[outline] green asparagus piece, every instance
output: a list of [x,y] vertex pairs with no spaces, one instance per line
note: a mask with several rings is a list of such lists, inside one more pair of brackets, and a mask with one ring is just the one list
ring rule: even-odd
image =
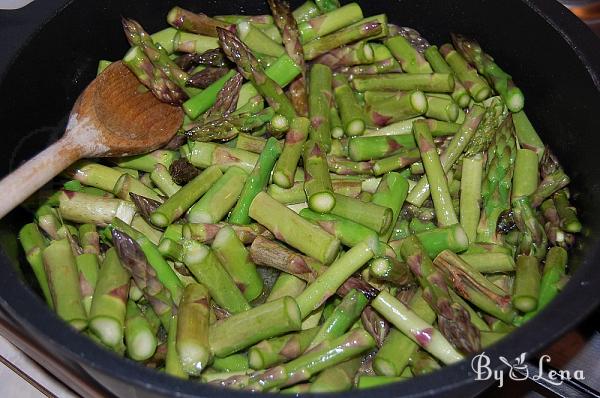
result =
[[252,345],[264,339],[280,335],[292,331],[300,330],[301,324],[300,312],[295,300],[289,296],[278,300],[269,302],[240,313],[233,315],[226,319],[209,326],[209,340],[211,348],[216,356],[221,357],[229,355]]
[[283,272],[280,273],[271,289],[266,301],[273,301],[285,296],[296,297],[303,291],[306,286],[306,282],[299,278],[294,275]]
[[212,165],[217,165],[223,172],[231,167],[236,166],[241,168],[248,173],[252,171],[258,159],[258,155],[254,153],[213,143],[189,141],[187,146],[182,147],[182,152],[192,165],[202,168],[207,168]]
[[309,0],[301,5],[293,11],[293,15],[296,20],[298,24],[305,22],[321,14],[320,10],[313,1]]
[[344,132],[349,136],[353,136],[362,135],[365,129],[365,124],[366,116],[362,108],[357,101],[352,90],[349,85],[346,77],[342,74],[338,74],[334,77],[333,82],[335,101],[339,110],[343,126]]
[[[351,75],[350,70],[350,66],[357,66],[357,68],[368,68],[373,61],[374,57],[373,49],[371,44],[365,41],[360,41],[354,44],[342,46],[334,49],[320,56],[313,60],[313,64],[322,64],[347,75]],[[348,76],[349,80],[352,76]]]
[[446,364],[450,364],[460,360],[464,357],[452,347],[442,334],[386,291],[383,291],[373,300],[371,305],[399,330],[441,361]]
[[553,197],[557,212],[560,219],[560,225],[563,230],[570,233],[577,233],[581,232],[582,227],[581,223],[578,219],[574,208],[570,205],[568,197],[566,192],[564,189],[555,193]]
[[82,302],[87,315],[89,314],[96,285],[98,277],[99,266],[98,261],[98,256],[93,253],[84,253],[77,256],[75,260],[79,275],[80,289],[82,297]]
[[[179,157],[177,152],[166,150],[157,150],[147,154],[118,158],[113,158],[112,161],[114,161],[117,166],[142,171],[148,172],[148,173],[152,172],[157,164],[161,164],[168,168],[169,168],[174,161]],[[111,188],[106,190],[113,191],[114,183]],[[98,188],[105,189],[100,187]]]
[[360,161],[385,158],[397,154],[401,155],[406,153],[407,150],[415,148],[416,144],[413,135],[404,134],[402,135],[355,137],[351,138],[348,143],[348,154],[351,159],[355,161]]
[[377,250],[377,241],[372,239],[367,239],[353,247],[345,253],[311,283],[307,287],[297,298],[297,302],[303,319],[307,317],[311,312],[317,308],[339,288],[343,283],[350,276],[372,258]]
[[510,196],[511,184],[516,154],[516,146],[514,134],[514,127],[512,123],[512,119],[509,117],[504,120],[495,135],[494,142],[488,152],[488,158],[486,168],[486,175],[482,187],[482,197],[483,201],[480,222],[477,231],[477,241],[495,243],[498,238],[496,233],[496,229],[499,216],[504,211],[510,208]]
[[276,112],[281,114],[290,119],[294,118],[296,114],[293,106],[279,85],[269,77],[265,73],[254,56],[246,46],[232,33],[221,28],[219,31],[219,40],[222,47],[227,56],[235,62],[242,71],[244,77],[250,80],[259,92]]
[[387,73],[387,74],[356,76],[352,81],[353,88],[360,92],[369,91],[401,91],[418,90],[430,93],[451,93],[454,89],[454,78],[452,74],[444,73],[420,74],[409,74]]
[[223,175],[217,166],[213,166],[208,168],[183,187],[152,213],[151,220],[155,226],[165,227],[183,215],[188,208],[211,187],[211,185]]
[[374,278],[380,281],[386,281],[393,285],[401,287],[411,285],[413,281],[413,277],[411,272],[407,266],[393,257],[388,257],[386,256],[377,258],[371,261],[369,269],[370,275]]
[[515,263],[512,254],[500,253],[489,253],[469,254],[465,253],[460,255],[461,258],[476,270],[482,273],[488,273],[507,272],[514,271],[515,267]]
[[285,143],[283,149],[279,158],[273,169],[273,182],[283,188],[291,188],[294,183],[294,177],[298,162],[302,154],[302,149],[308,134],[309,121],[305,118],[294,118],[291,123],[290,129],[286,135]]
[[403,149],[398,153],[394,155],[387,157],[381,158],[375,161],[373,165],[373,173],[376,175],[381,175],[386,173],[392,171],[404,168],[419,161],[421,159],[419,150],[415,148],[411,149]]
[[411,74],[418,73],[432,73],[433,71],[431,67],[427,61],[417,50],[413,48],[408,40],[402,36],[398,35],[387,39],[384,42],[390,51],[402,67],[403,71]]
[[462,164],[461,194],[460,199],[460,223],[468,237],[469,242],[474,242],[476,237],[477,227],[480,216],[480,209],[481,185],[483,170],[483,159],[479,154],[471,158],[464,158]]
[[183,370],[188,374],[198,376],[208,364],[211,358],[211,353],[209,343],[209,305],[210,297],[207,289],[203,285],[192,283],[186,287],[180,304],[178,310],[178,315],[176,341],[176,348],[181,361]]
[[329,151],[331,144],[330,119],[329,109],[332,107],[332,71],[328,66],[321,64],[315,64],[310,68],[309,77],[309,93],[308,104],[311,127],[309,134],[311,139],[319,143],[325,151]]
[[23,226],[19,232],[19,239],[25,253],[26,258],[30,265],[41,289],[47,304],[53,309],[53,301],[46,272],[44,268],[43,258],[42,254],[44,249],[47,245],[45,240],[38,227],[35,223],[30,223]]
[[212,298],[219,306],[232,313],[237,313],[249,310],[250,306],[238,287],[219,261],[214,252],[204,245],[190,240],[186,240],[182,242],[183,248],[183,261],[195,278],[208,289]]
[[[423,54],[425,58],[429,63],[432,69],[437,73],[453,73],[452,69],[446,62],[440,53],[437,46],[432,45],[427,48]],[[459,80],[455,78],[455,88],[451,95],[452,97],[461,108],[465,108],[468,106],[470,99],[468,92]]]
[[521,233],[521,238],[519,243],[518,252],[521,254],[536,256],[539,260],[543,259],[546,254],[548,240],[544,228],[536,216],[535,212],[531,206],[528,197],[521,197],[512,201],[513,209],[513,215],[515,223]]
[[[190,224],[184,224],[182,230],[184,238],[198,241],[202,243],[208,244],[212,243],[218,232],[228,224],[224,223],[212,224],[204,224],[192,223]],[[251,224],[246,226],[230,225],[234,230],[238,238],[246,245],[252,243],[257,236],[261,235],[269,239],[273,239],[273,235],[261,225],[257,224]]]
[[233,354],[229,356],[222,358],[214,358],[210,368],[225,372],[236,372],[245,371],[249,369],[249,363],[247,355],[243,354]]
[[345,391],[352,389],[354,385],[354,378],[361,365],[362,359],[359,357],[347,361],[326,369],[319,374],[312,383],[309,390],[310,393],[321,393]]
[[162,202],[161,197],[152,189],[148,187],[141,182],[137,179],[128,174],[123,174],[117,181],[113,189],[112,193],[119,198],[123,200],[131,200],[130,194],[135,194],[155,201]]
[[123,173],[112,168],[89,161],[84,160],[76,163],[67,170],[65,174],[87,186],[98,188],[111,193],[117,181]]
[[237,33],[242,42],[252,51],[274,57],[279,57],[285,53],[283,46],[273,40],[262,31],[247,21],[243,21],[237,24]]
[[312,350],[297,358],[285,364],[274,367],[252,378],[251,388],[263,391],[288,385],[297,383],[301,381],[309,379],[312,375],[332,366],[338,364],[354,357],[374,347],[376,343],[368,333],[361,329],[355,329],[335,339],[326,341],[316,347]]
[[[214,37],[190,33],[179,30],[173,38],[173,50],[182,53],[196,53],[201,54],[207,51],[217,49],[219,48],[218,40]],[[188,87],[188,94],[194,95],[198,91],[192,91],[190,92]]]
[[356,3],[350,3],[339,8],[336,8],[324,14],[315,17],[309,20],[298,24],[301,39],[304,44],[312,40],[317,39],[323,36],[334,32],[362,19],[363,19],[363,14],[360,6]]
[[304,189],[309,207],[318,212],[329,212],[335,205],[335,199],[333,195],[333,189],[324,150],[318,142],[310,140],[305,143],[303,156],[304,170]]
[[458,119],[460,110],[459,106],[454,101],[451,97],[444,94],[431,94],[426,96],[427,100],[427,110],[425,114],[428,118],[436,119],[441,121],[454,122]]
[[53,307],[59,317],[68,323],[77,330],[83,330],[87,325],[87,317],[81,301],[80,285],[74,256],[73,256],[69,242],[66,238],[59,240],[55,240],[42,250],[42,255],[45,273],[47,277],[48,284],[53,303]]
[[542,179],[535,192],[530,196],[532,208],[536,208],[547,198],[568,184],[570,180],[550,150],[546,150],[540,164],[540,172]]
[[119,218],[128,223],[131,222],[136,210],[134,204],[120,199],[103,198],[96,196],[80,192],[61,191],[59,195],[59,211],[63,219],[70,221],[81,223],[89,223],[104,226],[108,224],[115,217]]
[[520,89],[516,87],[510,75],[509,75],[496,64],[491,56],[484,52],[477,41],[460,34],[452,33],[452,39],[456,48],[461,54],[465,60],[475,66],[478,71],[487,78],[496,91],[499,93],[511,112],[518,112],[522,110],[524,105],[524,96]]
[[458,223],[458,219],[452,205],[452,201],[449,194],[446,177],[427,124],[421,121],[414,122],[414,130],[415,140],[419,148],[427,176],[428,182],[432,187],[431,192],[437,219],[440,226],[446,226]]
[[[384,175],[371,201],[372,203],[392,209],[392,216],[391,225],[395,225],[400,213],[401,208],[408,193],[409,185],[407,180],[400,173],[391,172]],[[391,235],[392,229],[388,228],[387,232],[381,235],[383,241],[387,241]]]
[[383,98],[376,98],[371,101],[367,95],[369,92],[365,92],[365,99],[367,104],[366,113],[369,120],[374,126],[384,126],[397,121],[406,120],[424,114],[428,109],[428,98],[420,91],[411,91],[407,92],[397,92],[390,96],[386,96]]
[[190,223],[217,223],[223,219],[238,200],[248,176],[246,172],[240,168],[236,167],[230,167],[209,189],[189,210],[187,218]]
[[305,44],[303,48],[306,60],[312,60],[329,51],[336,48],[353,42],[369,38],[374,38],[382,34],[388,29],[384,15],[381,22],[378,18],[368,18],[319,38],[319,40],[314,40]]
[[178,315],[173,315],[170,319],[168,328],[167,349],[165,364],[165,373],[169,374],[169,375],[184,379],[188,379],[188,374],[184,371],[181,360],[178,353],[176,336],[178,327]]
[[491,89],[487,82],[478,74],[476,69],[471,66],[450,44],[444,44],[439,50],[445,60],[450,66],[458,78],[461,83],[467,90],[472,98],[477,102],[483,101],[491,95]]
[[447,250],[445,250],[436,257],[434,261],[435,266],[444,274],[448,284],[454,287],[456,292],[465,299],[469,301],[482,310],[507,323],[511,323],[515,315],[514,309],[512,308],[510,295],[486,279],[486,278],[455,254]]
[[153,183],[168,197],[169,197],[176,193],[181,187],[174,182],[168,170],[165,166],[161,164],[157,164],[154,169],[151,173],[150,177]]
[[177,7],[173,7],[167,15],[167,22],[172,26],[178,29],[190,32],[216,37],[217,33],[216,28],[220,27],[225,29],[229,29],[229,24],[220,21],[209,17],[201,13],[196,13]]
[[251,368],[256,370],[265,369],[281,363],[298,357],[304,353],[320,328],[317,327],[285,335],[280,337],[276,337],[264,340],[249,348],[248,353],[249,364]]
[[249,209],[252,202],[258,193],[262,191],[267,185],[272,169],[280,154],[281,150],[276,139],[272,137],[267,141],[265,148],[258,159],[255,167],[248,177],[241,191],[239,199],[229,215],[229,222],[236,224],[250,224],[251,220],[248,214]]
[[516,266],[516,274],[514,284],[514,291],[512,300],[514,307],[523,312],[529,312],[536,309],[538,301],[541,277],[537,258],[533,256],[527,256],[521,255],[517,257]]
[[145,361],[154,355],[157,347],[157,340],[148,321],[144,316],[134,301],[128,299],[126,310],[125,326],[124,333],[128,356],[137,361]]
[[517,138],[521,148],[528,149],[536,152],[539,162],[542,159],[545,151],[545,147],[542,141],[523,110],[522,110],[513,114],[513,121]]
[[242,292],[247,300],[251,301],[258,297],[263,291],[263,282],[260,276],[256,270],[255,264],[250,260],[248,252],[241,241],[237,237],[234,230],[230,227],[226,226],[218,232],[212,244],[212,249],[216,256],[232,278],[236,285]]
[[277,238],[306,254],[326,264],[330,263],[336,255],[339,247],[340,242],[317,226],[304,219],[272,198],[264,192],[260,192],[255,198],[250,206],[249,215],[255,220],[274,233]]
[[331,210],[331,214],[352,220],[369,228],[384,236],[392,226],[393,213],[392,209],[373,203],[362,202],[361,200],[334,193],[335,201],[335,205]]

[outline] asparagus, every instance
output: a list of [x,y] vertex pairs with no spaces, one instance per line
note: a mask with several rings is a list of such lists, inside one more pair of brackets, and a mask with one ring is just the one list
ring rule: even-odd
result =
[[53,307],[59,317],[68,323],[77,330],[83,330],[87,325],[87,319],[85,311],[81,301],[81,297],[79,281],[75,260],[71,250],[71,247],[67,239],[61,239],[52,242],[42,250],[42,257],[50,293],[52,297]]
[[[418,350],[419,346],[411,339],[406,335],[397,329],[392,327],[382,346],[373,359],[372,366],[376,374],[389,377],[400,376],[405,370],[409,363],[410,357]],[[436,320],[436,315],[423,298],[422,294],[422,290],[418,290],[406,303],[413,312],[427,323],[432,323]]]
[[[136,170],[148,172],[152,172],[158,162],[166,167],[170,167],[173,162],[179,157],[177,152],[166,150],[160,150],[160,149],[146,154],[130,156],[129,157],[117,158],[112,159],[117,166],[121,167],[130,168]],[[113,185],[109,190],[112,190]]]
[[308,0],[301,5],[293,11],[293,16],[297,22],[297,23],[301,23],[307,21],[312,18],[322,13],[313,1]]
[[331,314],[320,327],[307,349],[309,350],[315,347],[323,341],[338,337],[345,333],[358,319],[368,302],[368,298],[360,291],[353,289],[344,297],[339,305],[335,308]]
[[[437,46],[432,45],[425,50],[423,55],[430,65],[433,70],[437,73],[453,73],[451,67],[446,62],[440,53]],[[461,82],[455,79],[455,88],[451,95],[452,97],[461,108],[464,108],[468,106],[470,99],[469,94]]]
[[421,115],[428,111],[428,98],[420,91],[412,91],[408,92],[399,92],[395,93],[390,96],[387,95],[382,98],[376,98],[371,101],[367,95],[369,92],[364,93],[367,104],[366,113],[369,120],[374,126],[385,126],[391,123],[416,117]]
[[357,101],[352,90],[349,85],[346,77],[342,74],[338,74],[334,77],[333,82],[335,101],[339,110],[344,132],[349,136],[362,135],[365,129],[365,122],[366,116],[363,110]]
[[297,357],[301,355],[307,348],[320,328],[315,327],[310,329],[284,335],[284,336],[264,340],[249,348],[248,353],[248,358],[250,367],[257,370],[265,369]]
[[[184,224],[182,232],[185,239],[192,239],[207,244],[212,243],[217,234],[224,226],[229,225],[225,223],[213,224],[193,224]],[[232,227],[240,241],[246,245],[251,244],[256,237],[260,235],[268,239],[272,239],[273,235],[261,225],[257,224],[251,224],[242,226],[234,225],[230,225]]]
[[273,301],[280,298],[285,296],[296,297],[303,291],[306,286],[306,282],[299,278],[291,274],[283,272],[280,273],[271,289],[271,291],[267,297],[266,301]]
[[[415,235],[419,240],[429,257],[433,258],[444,250],[450,250],[457,253],[467,250],[469,242],[464,230],[460,224],[454,224],[449,226],[431,229],[425,231],[419,232]],[[391,241],[390,245],[398,254],[402,243],[402,241]]]
[[540,172],[542,180],[535,191],[530,197],[532,207],[537,208],[543,201],[554,193],[566,186],[570,181],[569,177],[564,172],[564,171],[553,154],[547,149],[544,153],[540,165]]
[[232,227],[226,226],[218,232],[212,245],[212,249],[216,256],[232,278],[236,285],[244,295],[245,298],[249,301],[253,300],[259,296],[263,290],[263,282],[260,276],[256,270],[255,264],[250,260],[248,252],[241,241],[237,237]]
[[363,14],[359,5],[355,3],[350,3],[342,7],[337,8],[326,13],[315,17],[309,20],[298,24],[301,39],[304,44],[323,36],[334,32],[362,19],[363,19]]
[[172,27],[186,31],[210,36],[217,37],[217,33],[216,28],[218,27],[226,29],[231,28],[229,24],[217,20],[209,17],[201,13],[196,13],[177,7],[173,7],[167,15],[167,21]]
[[514,291],[512,300],[514,307],[521,311],[526,312],[533,311],[537,307],[538,301],[541,275],[539,269],[538,260],[533,256],[527,256],[521,255],[517,257],[516,266],[516,274],[514,284]]
[[337,253],[340,242],[320,228],[303,219],[291,210],[273,199],[265,193],[261,191],[255,198],[251,204],[249,212],[250,216],[258,222],[274,233],[277,238],[306,254],[326,264],[330,263]]
[[327,161],[328,167],[330,172],[340,175],[372,175],[374,162],[373,161],[361,162],[354,162],[342,157],[327,156]]
[[335,339],[326,341],[316,347],[312,350],[297,358],[285,364],[274,367],[252,378],[250,388],[263,391],[275,388],[279,388],[287,385],[294,384],[307,379],[322,370],[350,359],[374,347],[375,343],[372,337],[366,331],[359,329],[355,329]]
[[413,281],[413,277],[408,267],[403,263],[397,260],[393,257],[388,257],[386,256],[377,258],[371,261],[369,269],[371,276],[378,280],[389,282],[390,284],[401,287],[410,285]]
[[[452,167],[456,162],[463,151],[469,146],[473,139],[477,134],[485,116],[483,107],[473,106],[470,110],[468,115],[456,134],[452,138],[446,150],[440,157],[440,162],[444,173],[449,172]],[[407,202],[420,207],[430,193],[429,182],[426,177],[422,177],[407,197]],[[423,124],[430,124],[423,121],[416,121]]]
[[332,107],[332,74],[331,70],[328,66],[320,64],[315,64],[310,68],[309,81],[309,114],[311,126],[309,134],[311,139],[322,145],[324,150],[329,151],[331,144],[330,119],[329,109]]
[[311,140],[305,143],[303,156],[304,168],[304,190],[306,195],[308,206],[312,209],[319,212],[329,212],[335,205],[335,199],[333,195],[333,190],[327,162],[323,149],[318,142]]
[[414,131],[415,139],[418,145],[427,176],[428,182],[432,187],[431,192],[437,219],[440,226],[446,226],[458,223],[458,219],[454,210],[448,190],[447,180],[428,127],[426,123],[421,121],[414,122]]
[[176,348],[181,361],[183,370],[188,374],[198,376],[208,364],[211,358],[211,353],[209,343],[209,305],[210,297],[207,289],[203,286],[199,284],[191,283],[185,289],[178,311],[178,315],[176,341]]
[[62,191],[59,195],[59,211],[62,217],[66,220],[81,223],[89,223],[104,226],[108,224],[115,216],[126,222],[131,222],[136,210],[135,206],[130,202],[119,199],[104,198],[80,192]]
[[[136,285],[143,291],[146,298],[151,304],[155,312],[159,317],[163,326],[168,327],[171,316],[175,308],[175,304],[171,295],[160,280],[154,268],[150,266],[139,243],[130,236],[123,232],[117,229],[112,229],[112,237],[120,265],[131,274]],[[126,294],[127,290],[123,292]]]
[[[174,51],[185,53],[203,53],[209,50],[218,49],[219,45],[217,38],[214,37],[190,33],[179,30],[173,38],[173,45]],[[187,90],[189,94],[194,95],[198,91],[191,90],[193,91]]]
[[[373,204],[384,206],[392,209],[392,216],[391,225],[395,225],[400,213],[400,211],[408,193],[409,185],[407,180],[400,173],[390,172],[383,176],[379,185],[371,201]],[[387,232],[382,235],[382,241],[388,241],[391,234],[392,229],[388,228]]]
[[279,85],[264,73],[253,54],[250,51],[234,34],[221,28],[219,31],[219,39],[221,46],[228,57],[237,64],[245,78],[249,79],[260,93],[274,110],[279,113],[290,119],[296,116],[295,110]]
[[112,192],[119,198],[123,200],[130,200],[130,194],[135,194],[155,201],[162,202],[160,196],[153,190],[141,182],[137,179],[128,174],[123,174],[117,181],[114,187]]
[[249,224],[251,220],[248,213],[250,206],[256,195],[266,187],[273,167],[281,152],[281,150],[276,139],[272,137],[267,142],[265,148],[258,159],[255,167],[248,177],[243,187],[238,200],[229,217],[230,222],[236,224]]
[[249,362],[247,356],[244,354],[233,354],[229,356],[222,358],[214,358],[211,368],[217,370],[230,373],[231,372],[238,372],[245,371],[249,369]]
[[315,3],[317,7],[320,11],[325,13],[334,11],[336,9],[340,7],[340,4],[338,0],[315,0]]
[[392,376],[378,376],[360,375],[358,381],[357,386],[359,390],[383,386],[388,384],[400,382],[406,380],[406,377]]
[[538,304],[535,310],[525,315],[528,320],[535,315],[549,304],[560,291],[560,283],[564,276],[568,260],[568,253],[562,248],[558,247],[554,247],[549,249],[543,269],[543,272],[540,285]]
[[294,299],[289,296],[284,298],[266,303],[232,316],[224,320],[211,325],[209,329],[209,340],[211,349],[217,357],[222,357],[229,355],[252,345],[264,339],[280,335],[291,331],[300,330],[301,324],[300,312]]
[[383,41],[393,55],[398,61],[402,67],[403,71],[409,73],[432,73],[433,71],[431,67],[425,58],[418,51],[413,48],[408,40],[402,36],[394,36]]
[[463,358],[461,354],[455,350],[439,331],[438,331],[386,291],[382,291],[370,304],[387,319],[391,323],[406,335],[445,364],[450,364],[458,361]]
[[[451,297],[449,283],[445,281],[442,272],[436,269],[416,236],[411,236],[403,241],[399,249],[400,253],[417,278],[423,290],[423,297],[432,307],[438,315],[438,322],[441,333],[463,352],[470,353],[478,351],[480,347],[479,333],[471,322],[469,313],[463,305]],[[441,256],[437,255],[436,261]]]
[[477,227],[480,216],[480,209],[481,185],[483,170],[483,160],[479,154],[471,158],[464,158],[462,164],[461,194],[460,199],[460,223],[464,230],[468,238],[469,242],[474,242],[476,237]]
[[555,193],[553,197],[557,212],[560,219],[560,225],[563,230],[570,233],[577,233],[581,232],[582,226],[580,222],[577,217],[575,210],[570,204],[567,195],[566,191],[564,189]]
[[137,361],[145,361],[153,356],[157,347],[157,340],[148,321],[141,312],[136,303],[129,299],[127,302],[125,323],[124,330],[125,341],[127,348],[127,353],[129,357]]
[[539,162],[542,159],[545,151],[545,146],[523,110],[513,113],[513,122],[515,126],[515,131],[521,148],[528,149],[536,152]]
[[478,75],[477,70],[467,63],[467,61],[449,44],[444,44],[439,50],[445,60],[450,66],[458,78],[462,85],[466,88],[470,95],[476,102],[480,102],[489,97],[491,93],[491,89],[487,82],[482,77]]
[[299,115],[304,116],[308,115],[308,100],[305,81],[306,77],[306,67],[303,53],[301,32],[299,28],[288,4],[279,0],[269,0],[269,5],[273,13],[275,22],[281,33],[283,43],[287,53],[301,70],[301,77],[299,78],[290,85],[290,92],[293,105]]
[[496,64],[491,56],[484,52],[477,41],[460,34],[452,33],[452,39],[456,48],[464,58],[468,62],[475,66],[480,73],[485,76],[494,88],[501,96],[504,101],[511,112],[518,112],[522,110],[524,105],[524,96],[520,89],[516,87],[511,77]]
[[176,344],[176,338],[178,326],[178,319],[177,315],[173,315],[169,321],[168,328],[167,349],[167,353],[165,363],[165,373],[169,374],[169,375],[184,379],[188,379],[188,374],[183,369],[182,363],[179,357]]
[[251,51],[267,55],[267,56],[278,57],[284,54],[285,52],[284,48],[278,43],[273,40],[265,33],[247,21],[243,21],[239,23],[238,22],[236,31],[240,39]]
[[507,109],[502,100],[498,97],[493,97],[483,102],[487,107],[480,123],[468,146],[465,150],[466,156],[471,157],[487,150],[493,142],[497,130],[502,124],[506,118],[508,113]]
[[510,198],[511,182],[513,173],[516,150],[515,145],[514,128],[510,115],[504,121],[496,132],[493,145],[488,152],[488,157],[486,169],[486,174],[482,187],[482,197],[483,201],[481,218],[477,230],[477,241],[494,243],[498,238],[496,234],[496,228],[499,216],[504,211],[510,208]]
[[480,253],[466,254],[467,253],[459,255],[462,259],[476,270],[483,273],[488,273],[507,272],[514,271],[515,267],[513,256],[505,253]]
[[82,302],[87,315],[89,314],[94,293],[98,277],[99,266],[98,261],[98,256],[93,253],[84,253],[77,256],[75,260],[79,275],[80,290],[82,298]]
[[[276,117],[275,111],[271,108],[266,108],[255,113],[243,112],[237,112],[224,117],[219,117],[205,122],[199,123],[187,130],[185,134],[195,141],[228,140],[234,138],[241,131],[251,131],[261,127],[270,122]],[[223,89],[227,88],[224,85]]]
[[354,137],[348,141],[348,154],[351,159],[355,161],[360,161],[385,158],[392,155],[405,153],[405,151],[417,147],[413,135],[404,135],[377,136],[359,137]]
[[89,326],[91,331],[107,346],[113,348],[117,347],[123,341],[123,332],[127,303],[127,296],[129,292],[129,284],[130,276],[119,260],[117,253],[114,249],[110,249],[106,254],[98,275],[91,306],[89,310]]
[[530,204],[528,197],[521,197],[512,201],[513,209],[513,214],[516,225],[521,232],[521,239],[519,243],[519,253],[534,256],[541,260],[545,257],[548,240],[544,228],[537,218],[535,213]]
[[319,393],[346,391],[353,388],[355,376],[361,365],[362,359],[358,357],[326,369],[319,374],[312,383],[309,390],[310,394],[314,392]]
[[435,266],[443,273],[448,283],[452,285],[457,293],[462,297],[469,301],[482,310],[507,323],[511,323],[515,316],[515,312],[511,305],[511,297],[504,291],[489,281],[482,275],[471,267],[459,257],[455,254],[447,250],[445,250],[436,257],[434,261]]
[[441,121],[454,122],[458,119],[460,110],[459,106],[454,101],[450,96],[439,94],[427,95],[427,110],[425,114],[428,118],[436,119]]
[[175,183],[182,185],[186,184],[199,174],[199,170],[195,167],[185,158],[181,158],[174,161],[169,167],[169,171]]
[[128,67],[131,72],[137,77],[139,81],[153,93],[160,101],[174,105],[181,105],[188,97],[183,87],[170,80],[168,73],[162,68],[155,66],[148,55],[144,53],[144,50],[138,46],[134,46],[123,56],[123,64]]
[[308,134],[309,121],[305,118],[294,118],[291,123],[290,129],[286,135],[284,147],[278,160],[274,167],[272,178],[274,183],[283,188],[291,188],[294,183],[294,177],[298,162],[302,154],[302,149]]
[[361,76],[357,76],[352,80],[352,84],[355,89],[360,92],[369,91],[400,91],[419,90],[430,93],[451,93],[454,88],[454,78],[452,74],[444,73],[420,74],[409,74],[387,73],[374,76],[369,75]]
[[361,64],[372,64],[374,57],[372,46],[367,41],[360,41],[354,44],[342,46],[334,49],[320,56],[313,60],[313,64],[323,64],[339,72],[350,74],[349,72],[352,66],[362,67],[366,67],[370,66]]
[[48,277],[44,268],[43,255],[43,251],[47,244],[37,225],[34,223],[30,223],[23,226],[19,232],[19,241],[20,241],[27,260],[33,271],[47,304],[52,308],[54,304],[49,285]]
[[238,287],[219,261],[214,252],[204,245],[193,241],[186,240],[182,243],[183,247],[183,254],[182,259],[187,267],[197,280],[207,288],[212,298],[219,306],[232,313],[237,313],[249,310],[250,306]]
[[369,38],[373,38],[380,35],[388,29],[385,21],[380,21],[376,18],[368,18],[324,36],[318,40],[314,40],[305,44],[303,48],[306,60],[312,60],[323,54],[336,48],[353,42]]
[[66,175],[80,182],[85,185],[101,189],[105,191],[112,192],[117,180],[121,177],[122,173],[112,168],[96,163],[87,160],[83,160],[76,163],[65,172]]
[[369,228],[381,235],[385,235],[392,225],[393,213],[392,209],[374,203],[362,202],[361,200],[334,193],[335,201],[335,206],[330,210],[331,214],[352,220]]
[[163,194],[169,197],[176,193],[182,187],[175,183],[175,182],[169,173],[169,170],[165,166],[161,164],[157,164],[154,169],[151,173],[150,177],[153,183],[161,190]]
[[310,257],[304,256],[295,252],[276,242],[259,236],[253,241],[249,251],[252,260],[255,264],[274,268],[297,277],[303,280],[310,282],[314,281],[317,276],[324,268],[323,264]]
[[297,298],[298,305],[303,319],[317,308],[328,298],[356,271],[372,258],[377,250],[377,241],[372,239],[367,239],[353,247],[332,264],[331,266],[316,278]]
[[398,170],[415,163],[421,159],[419,150],[415,148],[416,149],[405,149],[394,155],[376,160],[373,165],[373,173],[376,175],[381,175],[391,171]]
[[209,189],[190,209],[187,218],[190,223],[217,223],[223,219],[238,200],[242,191],[245,182],[247,181],[248,175],[245,171],[237,167],[230,167]]
[[151,220],[154,225],[161,227],[166,227],[174,221],[181,217],[188,208],[211,187],[211,185],[223,175],[217,166],[213,166],[208,168],[183,187],[152,213]]

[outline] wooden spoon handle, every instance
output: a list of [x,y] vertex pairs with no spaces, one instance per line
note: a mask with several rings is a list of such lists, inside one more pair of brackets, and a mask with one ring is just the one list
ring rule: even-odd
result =
[[0,193],[2,197],[0,201],[0,219],[8,213],[63,170],[74,162],[82,157],[82,148],[72,143],[67,135],[31,159],[0,181]]

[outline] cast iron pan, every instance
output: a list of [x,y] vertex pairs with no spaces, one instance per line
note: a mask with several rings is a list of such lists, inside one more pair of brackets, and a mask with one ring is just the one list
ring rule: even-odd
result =
[[[600,127],[600,46],[596,37],[565,8],[551,0],[374,0],[360,2],[366,16],[386,12],[392,22],[415,28],[434,44],[448,42],[450,30],[474,35],[513,76],[526,95],[526,110],[544,141],[553,148],[573,181],[571,187],[586,230],[578,248],[572,253],[570,265],[574,277],[556,300],[536,318],[487,351],[492,360],[492,367],[501,367],[498,356],[514,358],[524,351],[531,356],[573,327],[594,309],[600,300],[600,265],[596,260],[600,252],[600,218],[595,207],[600,201],[600,160],[598,154]],[[62,134],[68,112],[79,93],[94,76],[98,59],[118,59],[128,48],[118,21],[121,15],[137,19],[151,32],[165,27],[165,13],[175,4],[209,14],[263,13],[267,11],[263,0],[225,1],[81,0],[70,2],[63,0],[38,0],[20,11],[0,13],[0,124],[3,144],[0,148],[0,174],[4,174],[39,151]],[[179,381],[111,354],[68,328],[49,310],[31,287],[26,265],[21,272],[17,264],[26,264],[18,252],[15,234],[21,225],[31,220],[32,215],[23,209],[16,209],[0,223],[3,253],[0,259],[0,306],[60,360],[78,364],[119,396],[251,396],[246,393],[220,390],[196,383]],[[468,359],[433,374],[375,390],[343,393],[343,397],[388,397],[438,395],[467,397],[482,390],[490,383],[476,382]]]

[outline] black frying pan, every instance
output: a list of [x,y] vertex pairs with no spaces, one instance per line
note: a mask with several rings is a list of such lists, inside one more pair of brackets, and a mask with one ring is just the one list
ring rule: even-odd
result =
[[[556,300],[536,318],[487,351],[494,367],[501,367],[498,357],[516,358],[522,351],[531,356],[573,327],[600,303],[600,264],[596,259],[600,254],[600,219],[596,206],[600,201],[600,73],[600,45],[598,39],[564,7],[551,0],[370,0],[360,2],[366,15],[386,12],[393,23],[414,27],[433,43],[441,44],[449,40],[448,32],[455,31],[475,36],[513,76],[526,95],[526,110],[545,142],[553,148],[573,181],[571,186],[586,230],[578,248],[572,253],[570,262],[573,278]],[[99,58],[118,59],[127,49],[119,21],[121,15],[137,19],[151,32],[165,27],[165,13],[175,4],[210,14],[263,13],[267,11],[263,0],[233,1],[218,0],[194,1],[111,0],[93,1],[38,0],[20,11],[0,13],[0,122],[3,144],[0,150],[0,174],[5,174],[61,135],[70,109],[77,96],[93,78]],[[176,380],[113,355],[68,328],[47,308],[35,290],[29,287],[30,278],[26,266],[19,272],[19,264],[26,264],[18,253],[15,233],[21,225],[31,220],[31,214],[19,208],[0,222],[2,253],[0,260],[0,306],[46,348],[63,361],[80,366],[119,396],[250,396],[246,393],[219,390],[203,385]],[[468,359],[433,374],[375,390],[343,393],[343,397],[382,397],[439,395],[466,397],[483,390],[490,383],[476,382]]]

